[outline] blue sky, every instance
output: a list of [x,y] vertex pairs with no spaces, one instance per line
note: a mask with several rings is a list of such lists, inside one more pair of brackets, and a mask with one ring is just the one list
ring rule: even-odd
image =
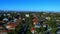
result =
[[29,11],[60,11],[60,0],[0,0],[0,10],[16,10]]

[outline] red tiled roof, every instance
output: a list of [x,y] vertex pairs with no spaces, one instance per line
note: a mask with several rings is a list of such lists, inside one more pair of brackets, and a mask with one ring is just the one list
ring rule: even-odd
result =
[[3,30],[0,32],[11,32],[13,30]]
[[31,30],[35,30],[36,29],[32,27]]
[[39,20],[35,18],[35,19],[32,20],[35,22],[39,22]]
[[16,27],[17,25],[14,23],[9,23],[8,26]]
[[0,32],[8,32],[8,30],[3,30]]

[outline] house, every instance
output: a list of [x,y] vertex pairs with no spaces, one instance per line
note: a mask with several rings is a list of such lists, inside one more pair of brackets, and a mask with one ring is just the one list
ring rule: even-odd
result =
[[10,14],[7,14],[7,16],[10,16]]
[[17,25],[14,23],[11,22],[7,24],[6,27],[8,30],[12,30],[16,28]]
[[29,17],[29,14],[24,15],[27,17]]
[[0,29],[3,29],[3,26],[0,26]]
[[8,34],[7,30],[2,30],[0,33],[1,34]]
[[25,18],[22,18],[22,20],[25,20]]
[[35,28],[32,27],[31,29],[31,33],[34,34],[35,32]]
[[33,22],[39,22],[38,18],[36,17],[34,17],[33,20]]
[[0,34],[9,34],[6,32],[0,32]]
[[47,13],[42,13],[45,15]]
[[18,21],[16,20],[18,19],[14,19],[14,22]]
[[5,23],[1,21],[0,24],[0,26],[3,26]]
[[41,26],[40,22],[39,24],[38,22],[36,25],[35,23],[35,28],[40,28]]
[[37,22],[33,22],[34,26]]
[[5,16],[6,16],[6,14],[2,14]]
[[43,27],[46,28],[46,26],[47,25],[43,24]]
[[46,17],[45,19],[50,20],[51,18],[50,17]]
[[35,28],[40,28],[41,26],[41,25],[37,17],[34,17],[33,19],[33,23],[35,26]]
[[3,29],[5,23],[2,19],[2,21],[0,21],[0,29]]
[[8,21],[8,18],[4,18],[3,21]]

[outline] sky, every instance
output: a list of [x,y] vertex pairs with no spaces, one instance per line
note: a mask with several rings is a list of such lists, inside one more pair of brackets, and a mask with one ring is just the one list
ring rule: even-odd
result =
[[60,0],[0,0],[0,10],[13,10],[26,11],[60,11]]

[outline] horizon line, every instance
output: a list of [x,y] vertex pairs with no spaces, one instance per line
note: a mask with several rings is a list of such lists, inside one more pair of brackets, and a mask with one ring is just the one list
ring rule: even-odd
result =
[[13,12],[11,11],[15,12],[13,11],[18,12],[23,12],[21,11],[28,12],[60,12],[60,11],[45,11],[41,10],[43,11],[40,11],[36,10],[38,11],[34,10],[36,11],[30,10],[0,10],[1,11],[2,11],[6,12],[4,11],[11,12],[9,11]]

